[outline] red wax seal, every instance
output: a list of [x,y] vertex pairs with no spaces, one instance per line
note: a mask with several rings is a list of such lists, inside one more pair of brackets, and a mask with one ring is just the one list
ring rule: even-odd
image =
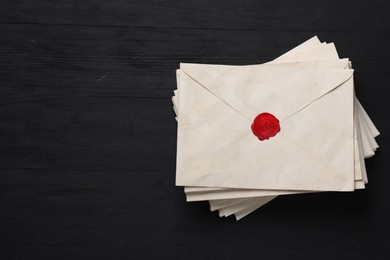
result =
[[258,139],[262,141],[274,136],[280,131],[280,127],[279,120],[273,115],[269,113],[265,112],[260,114],[254,119],[253,125],[252,123],[251,128],[254,135],[258,137]]

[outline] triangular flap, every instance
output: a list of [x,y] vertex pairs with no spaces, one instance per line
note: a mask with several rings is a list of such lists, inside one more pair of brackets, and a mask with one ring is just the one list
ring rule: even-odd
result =
[[290,141],[294,143],[307,153],[313,155],[336,172],[348,179],[354,179],[354,107],[353,80],[351,79],[338,88],[322,97],[281,123],[281,127],[285,136]]
[[224,103],[207,90],[187,76],[184,72],[180,77],[180,93],[178,129],[177,158],[177,171],[176,175],[177,185],[183,184],[187,178],[187,169],[196,165],[210,157],[215,153],[224,149],[228,145],[233,143],[244,135],[251,132],[250,128],[251,122],[244,118],[236,111]]
[[238,111],[249,119],[253,119],[258,114],[266,111],[272,113],[282,120],[294,113],[298,110],[331,91],[350,78],[353,74],[353,70],[340,69],[306,68],[277,68],[262,66],[235,67],[223,66],[212,67],[206,66],[195,66],[184,66],[182,71],[211,92],[227,104]]

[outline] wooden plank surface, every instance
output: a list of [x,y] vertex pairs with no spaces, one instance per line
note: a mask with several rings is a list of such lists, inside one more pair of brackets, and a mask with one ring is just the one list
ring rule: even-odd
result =
[[[206,259],[259,259],[331,259],[388,259],[390,255],[390,195],[388,190],[389,146],[390,50],[390,3],[386,1],[249,1],[124,1],[42,1],[5,0],[0,2],[0,185],[0,259]],[[328,42],[335,42],[341,57],[349,57],[354,63],[357,95],[382,133],[378,140],[381,147],[376,156],[366,162],[370,181],[366,190],[353,193],[326,193],[281,197],[239,222],[232,218],[222,219],[209,211],[207,203],[186,203],[182,189],[174,186],[176,147],[176,124],[170,98],[175,87],[175,72],[180,62],[192,62],[222,64],[254,64],[268,61],[315,35]]]

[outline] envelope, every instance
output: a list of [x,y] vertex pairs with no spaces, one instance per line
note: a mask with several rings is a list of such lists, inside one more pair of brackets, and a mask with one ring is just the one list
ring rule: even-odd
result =
[[[187,198],[194,194],[206,195],[206,199],[211,194],[216,195],[219,191],[219,195],[234,194],[235,196],[244,194],[248,195],[252,192],[259,194],[263,194],[263,197],[252,199],[241,198],[237,199],[210,200],[210,206],[211,210],[220,210],[220,215],[228,215],[234,213],[238,219],[244,216],[264,204],[260,202],[270,194],[274,193],[277,194],[290,194],[300,192],[287,190],[273,191],[262,189],[238,189],[224,188],[186,187]],[[363,183],[362,173],[364,169],[364,161],[359,151],[363,147],[365,151],[364,157],[372,156],[374,151],[378,146],[375,141],[374,137],[380,134],[376,129],[355,96],[355,108],[358,107],[355,112],[354,131],[354,138],[355,176],[355,188],[364,188],[364,182],[367,182],[366,177]],[[316,61],[309,66],[312,67],[319,67],[314,65],[318,60],[322,60],[322,66],[327,63],[329,67],[335,67],[334,60],[323,61],[329,59],[339,59],[333,44],[321,44],[316,36],[309,40],[283,55],[271,63],[263,64],[268,66],[275,65],[282,65],[288,67],[296,67],[300,63],[290,61],[294,60]],[[178,114],[179,92],[175,90],[175,95],[173,98],[175,112]],[[357,134],[361,135],[363,139],[367,139],[365,145],[361,145],[361,138],[357,138]],[[268,201],[276,197],[274,196],[268,196]],[[180,87],[180,81],[178,81],[178,87]],[[356,116],[362,120],[356,120]],[[257,206],[253,210],[253,204]],[[359,122],[358,126],[356,126],[356,122]],[[263,65],[254,65],[258,67]],[[202,194],[203,190],[207,192]]]
[[[194,66],[190,64],[181,64],[178,136],[176,185],[182,186],[219,187],[229,188],[320,191],[354,191],[353,124],[353,69],[338,69],[250,67],[245,68]],[[280,120],[281,131],[276,136],[264,141],[259,141],[253,134],[250,127],[255,117],[262,112],[270,112]]]
[[[306,66],[314,67],[318,67],[320,63],[321,65],[323,67],[329,66],[334,67],[338,65],[340,68],[344,68],[347,66],[348,62],[348,60],[346,59],[341,59],[343,60],[338,60],[332,61],[334,60],[318,63],[319,62],[311,63],[306,62]],[[290,63],[292,64],[284,64],[285,66],[290,65],[296,66],[301,64],[294,63]],[[188,192],[192,192],[189,190],[192,188],[186,188],[186,193]],[[219,188],[205,188],[208,190],[212,189],[213,190],[214,190]],[[197,188],[199,191],[199,189],[202,190],[202,188]],[[268,64],[269,67],[272,64]],[[276,64],[278,66],[282,64]],[[362,177],[358,178],[361,179],[361,178]],[[355,188],[357,188],[356,185]],[[199,66],[198,64],[197,66]],[[257,194],[259,194],[258,192]],[[189,195],[188,197],[190,197]],[[355,172],[356,174],[356,171]]]

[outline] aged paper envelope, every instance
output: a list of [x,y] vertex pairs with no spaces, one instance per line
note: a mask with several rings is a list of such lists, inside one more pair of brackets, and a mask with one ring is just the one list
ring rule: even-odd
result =
[[[327,59],[331,55],[338,57],[334,47],[332,44],[328,45],[322,44],[320,51],[316,50],[315,45],[320,42],[315,36],[313,38],[289,52],[279,58],[279,62],[283,62],[283,59],[287,59],[293,57],[297,57],[297,53],[291,53],[294,51],[302,51],[302,53],[304,49],[311,49],[311,56],[315,54],[322,53],[322,56],[318,59]],[[368,135],[368,139],[369,143],[371,149],[374,150],[378,147],[373,136],[379,134],[374,126],[367,116],[365,117],[369,120],[361,120],[360,125],[365,127],[364,131],[369,132],[374,134]],[[216,188],[189,187],[188,189],[191,194],[191,189],[194,189],[194,191],[200,191],[210,189],[211,191],[215,190],[230,191],[237,191],[238,189],[233,190]],[[355,179],[358,180],[362,178],[361,170],[360,173],[360,178],[358,172],[360,171],[356,171],[356,168],[360,168],[359,164],[359,160],[356,160],[356,137],[355,140],[355,156],[354,160],[355,164]],[[178,113],[177,109],[179,101],[178,97],[180,92],[175,91],[175,95],[173,98],[175,112]],[[354,188],[360,188],[365,187],[363,183],[356,180]],[[286,67],[297,67],[300,63],[294,63],[286,64],[285,62]],[[307,56],[304,60],[314,60],[316,59]],[[354,126],[354,136],[356,136],[356,129]],[[242,206],[236,206],[237,210],[242,208]],[[180,90],[180,84],[178,81],[178,87]],[[245,202],[245,199],[240,202],[242,203]],[[271,66],[272,64],[268,63],[267,65]],[[311,66],[315,68],[314,63]],[[328,61],[331,63],[334,61]],[[367,137],[367,134],[363,135]],[[221,202],[225,202],[222,199]],[[245,203],[248,204],[248,202]],[[229,212],[232,213],[232,211]]]
[[[203,67],[182,64],[181,71],[178,138],[177,185],[215,187],[288,190],[312,190],[349,191],[354,190],[353,127],[353,93],[352,70],[344,69],[287,69],[265,67],[217,68],[211,71]],[[282,131],[274,137],[263,142],[256,140],[250,128],[251,122],[261,112],[271,112],[280,120]],[[245,169],[245,175],[236,174]],[[329,141],[324,146],[323,140]]]

